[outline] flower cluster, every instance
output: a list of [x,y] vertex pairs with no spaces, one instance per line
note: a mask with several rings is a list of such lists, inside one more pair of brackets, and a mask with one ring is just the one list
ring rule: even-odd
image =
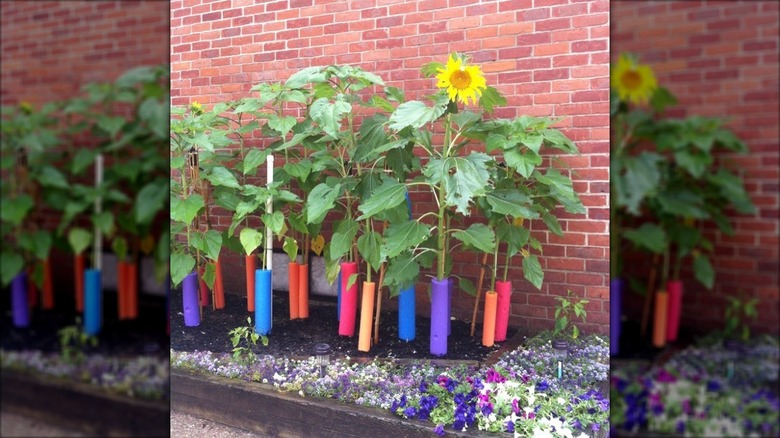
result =
[[443,367],[426,363],[404,364],[397,361],[375,361],[367,363],[350,363],[349,358],[332,360],[324,377],[320,377],[319,368],[313,358],[302,360],[261,356],[251,364],[236,363],[227,352],[220,355],[209,352],[171,352],[171,366],[194,368],[222,376],[270,384],[283,391],[295,392],[303,396],[331,398],[342,402],[389,410],[397,415],[434,424],[436,433],[443,434],[445,429],[464,430],[471,428],[493,432],[512,432],[517,436],[589,436],[606,429],[608,425],[609,402],[597,387],[606,381],[608,368],[606,339],[594,336],[581,339],[570,351],[561,380],[556,377],[550,342],[535,340],[533,350],[520,349],[506,354],[494,365],[477,369],[465,366]]
[[725,349],[719,344],[693,346],[676,354],[660,366],[640,368],[636,366],[614,369],[611,383],[613,398],[620,400],[613,408],[612,422],[619,428],[630,431],[647,430],[654,433],[697,436],[777,436],[780,432],[779,421],[778,395],[765,388],[777,384],[778,352],[777,340],[766,338],[744,348],[738,355]]
[[146,399],[167,399],[169,395],[169,364],[167,358],[144,356],[127,359],[97,355],[88,355],[83,362],[75,363],[65,360],[61,355],[45,353],[36,350],[30,351],[9,351],[1,350],[0,355],[0,363],[3,368],[31,371],[59,378],[65,378],[98,386],[115,393]]

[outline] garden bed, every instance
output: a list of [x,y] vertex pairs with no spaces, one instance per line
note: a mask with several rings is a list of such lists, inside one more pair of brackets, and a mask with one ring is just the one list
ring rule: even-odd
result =
[[[392,358],[406,360],[440,360],[479,364],[498,352],[504,344],[518,345],[519,341],[510,341],[518,333],[523,340],[523,334],[512,328],[508,329],[507,341],[488,348],[481,345],[481,324],[477,324],[477,329],[474,337],[470,337],[470,321],[452,319],[447,354],[442,357],[430,355],[429,348],[430,318],[418,315],[416,321],[416,338],[409,342],[398,339],[398,312],[386,311],[382,313],[380,328],[380,342],[372,346],[369,352],[358,351],[358,337],[338,336],[336,298],[312,296],[310,303],[310,318],[290,320],[288,295],[287,291],[275,291],[273,295],[273,323],[267,346],[258,345],[254,350],[256,354],[293,358],[306,358],[312,355],[312,349],[316,343],[327,343],[331,348],[334,356],[356,359]],[[171,299],[171,349],[178,351],[194,351],[229,352],[233,349],[228,332],[234,328],[247,325],[247,317],[254,319],[254,314],[247,311],[246,297],[227,294],[225,308],[217,310],[204,307],[202,320],[199,326],[189,327],[184,325],[181,295],[178,291]]]

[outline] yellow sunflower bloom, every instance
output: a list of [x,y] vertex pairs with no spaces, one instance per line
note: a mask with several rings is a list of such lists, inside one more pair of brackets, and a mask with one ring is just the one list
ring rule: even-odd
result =
[[651,68],[647,65],[637,63],[624,53],[618,60],[617,64],[613,69],[611,73],[611,87],[617,91],[620,99],[635,104],[644,104],[648,102],[657,87],[657,81]]
[[194,100],[191,104],[190,109],[192,113],[198,114],[202,114],[203,110],[202,106],[199,102],[195,101]]
[[463,103],[468,104],[469,98],[476,104],[478,98],[482,93],[481,89],[487,89],[485,78],[479,66],[469,66],[460,58],[450,55],[447,63],[445,69],[438,69],[439,74],[435,75],[438,80],[437,87],[446,89],[450,100],[454,101],[458,100]]

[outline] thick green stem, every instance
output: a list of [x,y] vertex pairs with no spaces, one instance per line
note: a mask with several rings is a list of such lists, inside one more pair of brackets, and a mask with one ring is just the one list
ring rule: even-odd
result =
[[497,243],[494,248],[493,259],[492,275],[491,282],[491,286],[490,290],[495,292],[495,286],[497,274],[498,257],[499,247]]
[[[445,199],[446,193],[443,184],[440,184],[438,192],[438,201],[439,205],[438,222],[437,248],[438,252],[437,269],[437,279],[441,281],[445,278],[446,256],[446,225],[445,221],[446,207]],[[445,124],[444,143],[442,146],[442,156],[446,160],[452,133],[451,115],[448,113],[445,117]]]

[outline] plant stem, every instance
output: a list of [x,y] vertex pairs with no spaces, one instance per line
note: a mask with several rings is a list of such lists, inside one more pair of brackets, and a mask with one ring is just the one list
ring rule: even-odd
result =
[[499,249],[498,251],[499,246],[500,245],[496,244],[494,249],[493,258],[492,277],[491,282],[491,286],[490,290],[495,292],[495,286],[497,274],[498,255]]
[[[439,190],[439,204],[437,246],[438,251],[437,270],[437,279],[441,281],[445,276],[446,239],[445,216],[446,212],[445,193],[444,185],[440,183]],[[444,143],[442,147],[443,158],[447,159],[448,146],[451,140],[452,133],[451,118],[451,114],[448,113],[445,117],[445,124]]]

